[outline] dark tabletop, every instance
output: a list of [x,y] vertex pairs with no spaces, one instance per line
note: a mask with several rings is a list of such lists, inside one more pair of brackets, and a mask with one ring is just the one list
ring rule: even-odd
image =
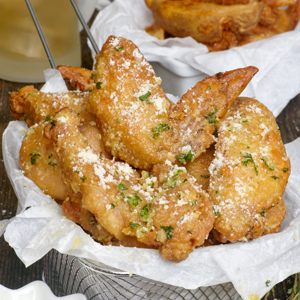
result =
[[[17,289],[27,284],[32,281],[42,279],[43,264],[42,259],[26,269],[24,265],[16,255],[13,249],[7,243],[2,236],[0,239],[0,284],[12,289]],[[281,131],[283,142],[288,143],[300,136],[300,94],[289,102],[287,106],[277,118],[277,122]],[[0,154],[0,220],[12,218],[16,213],[17,207],[17,199],[6,173],[3,160],[2,150]],[[9,96],[10,92],[18,90],[28,84],[24,83],[16,83],[3,80],[0,79],[0,148],[2,149],[2,135],[9,122],[13,120],[10,114],[10,107]],[[276,298],[282,300],[287,298],[287,290],[292,285],[293,277],[290,277],[283,282],[278,284],[275,288],[273,293],[269,295],[268,299],[272,299]],[[82,67],[92,69],[93,62],[90,51],[87,45],[87,38],[85,33],[81,31],[82,63]],[[34,84],[35,88],[41,88],[42,84]],[[96,12],[89,23],[89,25],[95,17]]]

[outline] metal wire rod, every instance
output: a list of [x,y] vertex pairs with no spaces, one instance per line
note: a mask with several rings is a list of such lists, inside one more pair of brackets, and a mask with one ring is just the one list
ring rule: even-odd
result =
[[56,69],[56,65],[54,59],[47,42],[44,34],[41,27],[35,12],[30,0],[25,0],[26,3],[28,7],[30,13],[35,25],[41,40],[47,56],[50,64],[53,69]]
[[101,52],[100,51],[90,31],[88,26],[83,17],[75,1],[76,0],[70,0],[71,4],[72,4],[75,11],[84,29],[87,34],[90,41],[93,47],[95,52],[97,53]]

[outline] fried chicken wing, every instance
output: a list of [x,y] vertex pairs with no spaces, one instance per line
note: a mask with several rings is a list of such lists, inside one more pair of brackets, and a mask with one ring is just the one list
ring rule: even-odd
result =
[[177,262],[187,259],[189,253],[193,251],[194,247],[202,245],[213,225],[214,216],[211,204],[206,193],[202,191],[200,187],[194,184],[194,179],[187,174],[186,170],[168,162],[154,167],[151,175],[147,172],[142,172],[142,176],[126,163],[118,162],[100,156],[91,149],[78,129],[79,123],[77,116],[65,107],[54,117],[58,120],[53,128],[49,123],[45,128],[45,136],[55,141],[57,153],[62,166],[62,177],[67,189],[69,201],[79,203],[82,208],[87,210],[92,214],[99,225],[120,241],[121,246],[129,239],[135,239],[137,244],[141,244],[159,248],[163,258]]
[[238,98],[227,113],[220,127],[216,148],[215,157],[210,167],[210,180],[209,193],[217,217],[215,221],[213,232],[215,238],[221,242],[249,241],[262,235],[279,231],[281,223],[285,216],[286,208],[282,198],[290,172],[290,164],[274,116],[265,106],[256,100],[249,98]]
[[264,3],[260,1],[252,0],[245,4],[221,5],[214,3],[208,3],[200,1],[188,1],[180,0],[176,1],[166,0],[153,0],[151,4],[151,8],[155,22],[163,29],[174,36],[181,37],[191,36],[197,41],[202,43],[209,44],[222,42],[224,30],[233,33],[236,37],[254,28],[257,24],[261,16],[262,11],[264,7]]
[[27,132],[22,142],[19,154],[19,162],[25,176],[30,179],[46,194],[57,200],[63,201],[67,197],[64,185],[61,180],[61,171],[60,164],[53,146],[53,142],[47,139],[43,135],[43,131],[44,127],[43,124],[35,124]]
[[156,77],[152,68],[134,44],[126,39],[111,36],[104,45],[97,59],[95,82],[96,86],[91,94],[90,101],[98,120],[98,124],[101,129],[106,148],[111,152],[113,156],[122,160],[137,168],[150,170],[153,165],[169,160],[174,163],[177,157],[182,160],[191,152],[189,156],[197,157],[214,142],[213,132],[217,118],[221,118],[236,98],[240,94],[257,71],[256,67],[249,67],[228,72],[220,73],[205,79],[189,90],[175,106],[171,107],[170,103],[160,86],[160,78]]
[[90,93],[71,92],[57,93],[44,93],[37,90],[32,86],[25,86],[17,92],[12,92],[10,97],[11,105],[11,115],[17,120],[24,120],[29,127],[44,120],[48,117],[53,117],[57,111],[64,107],[69,107],[75,111],[85,123],[96,121],[95,115],[91,111],[88,99]]
[[89,91],[93,89],[94,81],[94,75],[95,75],[93,71],[83,68],[68,66],[64,65],[60,65],[56,67],[64,77],[69,81],[72,86],[81,91]]

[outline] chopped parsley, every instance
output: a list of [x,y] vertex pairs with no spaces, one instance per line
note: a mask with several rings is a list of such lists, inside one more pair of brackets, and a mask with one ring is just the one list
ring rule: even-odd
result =
[[162,228],[167,234],[167,236],[166,241],[170,240],[172,238],[173,234],[174,227],[170,226],[160,226],[160,228]]
[[149,206],[150,208],[151,203],[149,203],[145,205],[140,213],[141,216],[146,219],[148,218],[149,210]]
[[54,124],[58,121],[56,119],[52,119],[50,123],[52,126],[51,125],[50,130],[52,130],[52,128],[56,125]]
[[131,229],[135,228],[135,227],[140,225],[141,224],[137,223],[130,222],[129,224],[130,228],[133,228]]
[[211,86],[207,86],[209,87],[206,89],[211,90]]
[[101,153],[99,156],[100,160],[103,160],[103,157]]
[[219,217],[220,215],[219,210],[214,207],[213,206],[214,213],[216,217]]
[[209,175],[199,175],[203,178],[209,178],[211,176]]
[[40,154],[35,151],[34,151],[30,154],[31,158],[31,165],[34,165],[35,164],[37,159],[40,155]]
[[251,154],[248,152],[244,153],[243,156],[247,159],[243,160],[242,161],[242,162],[246,167],[248,163],[249,162],[253,164],[256,175],[258,175],[258,169],[257,171],[258,166],[256,165],[255,164]]
[[51,161],[47,164],[53,167],[56,167],[58,165],[52,161]]
[[77,170],[75,170],[75,173],[79,174],[80,172]]
[[48,156],[48,159],[51,159],[53,155],[54,154],[52,154]]
[[102,82],[100,81],[99,80],[96,84],[96,88],[99,89],[101,88]]
[[119,51],[119,52],[125,49],[122,47],[114,47],[114,50]]
[[120,123],[120,119],[118,118],[117,117],[116,123]]
[[188,203],[193,206],[197,204],[197,199],[191,202]]
[[85,176],[79,178],[84,182],[86,182],[84,181],[88,178]]
[[113,203],[111,203],[111,208],[114,209],[115,208],[115,204]]
[[89,221],[89,225],[93,225],[95,222],[94,218],[91,218],[90,223]]
[[191,150],[185,155],[183,155],[183,154],[175,156],[175,158],[179,160],[181,163],[186,164],[186,160],[188,160],[192,162],[194,161],[194,155],[191,151]]
[[87,89],[83,92],[92,92],[92,89]]
[[158,126],[151,129],[152,132],[156,132],[155,133],[153,136],[154,139],[157,139],[160,133],[161,132],[166,130],[170,130],[173,128],[167,125],[169,124],[167,123],[163,124],[159,124]]
[[249,122],[248,119],[244,119],[243,121],[242,119],[242,123],[248,123]]
[[269,287],[270,281],[271,280],[267,280],[265,283],[266,286]]
[[266,212],[266,209],[264,209],[259,213],[263,216],[265,216]]
[[261,160],[264,161],[265,164],[267,168],[269,168],[272,172],[274,170],[274,166],[270,165],[268,161],[263,157],[262,156]]
[[48,114],[45,119],[45,121],[50,121],[51,118],[49,114]]
[[94,79],[95,77],[95,73],[92,73],[91,75],[91,79]]
[[132,204],[136,207],[139,203],[140,202],[143,200],[138,196],[136,195],[138,194],[134,193],[134,198],[132,200]]
[[286,172],[290,169],[288,168],[284,168],[283,171]]
[[188,180],[186,177],[183,181],[183,183],[186,183]]
[[209,122],[209,124],[212,124],[217,125],[218,123],[218,117],[213,115],[216,114],[218,112],[218,108],[215,108],[215,110],[211,112],[205,116],[204,116]]
[[139,100],[144,101],[149,104],[153,104],[153,102],[150,102],[148,99],[148,98],[151,94],[151,93],[149,90],[147,93],[139,97]]
[[188,230],[187,233],[192,234],[192,231],[190,230]]
[[219,72],[217,75],[218,78],[221,78],[222,76],[222,72]]
[[276,176],[271,176],[271,178],[273,178],[275,180],[279,180],[280,178]]
[[118,189],[121,190],[128,190],[128,188],[124,185],[121,183],[118,185]]

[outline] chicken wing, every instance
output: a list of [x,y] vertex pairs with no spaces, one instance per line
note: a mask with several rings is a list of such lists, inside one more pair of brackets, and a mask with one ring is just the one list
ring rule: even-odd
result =
[[210,167],[210,180],[209,193],[217,217],[215,221],[213,232],[215,238],[221,242],[247,241],[269,233],[278,232],[282,221],[285,216],[286,208],[282,198],[290,172],[290,164],[274,116],[265,106],[256,100],[249,98],[238,98],[227,113],[220,127],[216,148],[215,157]]
[[48,93],[44,93],[37,90],[32,86],[25,86],[17,92],[12,92],[10,97],[11,105],[11,113],[15,120],[24,120],[29,127],[44,120],[48,117],[53,117],[58,110],[64,107],[70,107],[78,114],[84,123],[92,122],[96,122],[96,117],[91,111],[88,99],[89,99],[89,92],[83,93],[78,92]]
[[176,1],[166,0],[153,0],[151,4],[151,8],[155,22],[163,29],[174,36],[181,37],[192,36],[197,42],[208,44],[218,43],[222,40],[224,31],[229,31],[237,37],[242,34],[254,28],[257,24],[261,16],[262,11],[264,7],[264,3],[260,1],[252,0],[245,4],[221,5],[214,3],[210,3],[199,1],[188,1],[180,0]]
[[60,72],[68,81],[72,86],[81,91],[90,91],[93,89],[94,81],[94,77],[95,75],[93,71],[83,68],[68,66],[64,65],[60,65],[56,67]]
[[258,70],[255,66],[217,74],[205,79],[189,90],[173,108],[160,86],[161,79],[156,77],[152,68],[134,44],[128,40],[111,36],[104,45],[97,58],[95,82],[96,86],[91,93],[90,101],[98,120],[98,125],[101,129],[105,145],[114,157],[118,158],[137,168],[150,170],[153,165],[169,160],[173,163],[178,159],[180,160],[196,158],[215,141],[213,134],[218,118],[222,117],[233,102],[243,90]]
[[202,245],[213,225],[214,217],[212,206],[206,193],[194,183],[194,179],[187,174],[185,169],[167,162],[154,167],[151,173],[144,171],[141,175],[126,163],[118,162],[101,157],[91,149],[78,129],[79,121],[75,114],[68,109],[63,109],[55,117],[57,121],[54,127],[48,124],[45,129],[45,136],[55,141],[57,153],[62,166],[62,177],[65,185],[69,187],[68,192],[69,201],[79,203],[81,207],[87,210],[95,217],[95,221],[123,244],[128,238],[135,239],[137,243],[159,248],[163,258],[176,262],[186,259],[189,253],[193,251],[194,247]]

